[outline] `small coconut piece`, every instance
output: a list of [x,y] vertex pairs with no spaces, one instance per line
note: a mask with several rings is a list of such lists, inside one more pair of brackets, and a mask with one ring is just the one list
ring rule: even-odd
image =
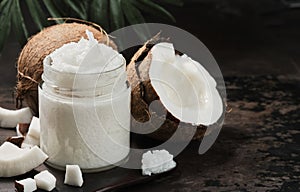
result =
[[143,154],[142,159],[142,174],[145,175],[151,176],[151,174],[156,174],[165,172],[170,170],[176,167],[176,163],[173,159],[173,155],[171,155],[168,151],[164,150],[156,150],[152,151],[149,151]]
[[34,176],[34,180],[36,181],[37,187],[46,191],[51,191],[55,188],[56,184],[56,180],[55,176],[51,174],[48,170],[45,170],[43,171],[38,174]]
[[24,140],[24,137],[22,136],[14,136],[12,137],[8,137],[6,140],[6,141],[16,145],[17,146],[21,148],[21,146]]
[[[224,112],[223,101],[216,87],[217,83],[204,67],[198,62],[185,55],[176,55],[175,50],[172,43],[163,42],[157,44],[152,47],[148,54],[142,62],[138,64],[131,62],[127,67],[128,79],[132,88],[132,95],[131,112],[136,121],[132,121],[132,128],[140,128],[141,123],[148,127],[152,126],[157,127],[152,123],[163,121],[164,123],[154,132],[149,135],[154,138],[162,140],[168,139],[176,130],[180,122],[180,126],[188,128],[193,126],[198,128],[193,139],[199,139],[205,134],[207,126],[217,124],[221,116]],[[157,99],[166,112],[159,109],[159,111],[149,111],[149,105]],[[180,140],[185,140],[185,135],[181,134],[183,138],[177,138]]]
[[40,137],[40,122],[39,118],[38,118],[34,116],[31,121],[28,131],[27,135],[29,135],[37,139],[41,138]]
[[39,118],[35,117],[33,117],[29,127],[28,132],[25,137],[25,139],[23,143],[28,145],[35,146],[35,145],[39,146],[40,144],[40,123]]
[[27,133],[30,125],[29,123],[18,123],[18,125],[16,127],[17,136],[26,136]]
[[0,147],[0,177],[10,177],[20,175],[25,173],[33,169],[43,163],[48,157],[39,147],[35,146],[30,149],[22,149],[13,144],[9,142],[4,142]]
[[83,180],[82,173],[79,166],[77,165],[66,165],[66,170],[64,184],[80,187],[83,185]]
[[34,179],[30,178],[27,178],[19,181],[15,181],[15,188],[17,192],[32,192],[36,190],[37,190],[37,188],[36,181]]
[[33,115],[32,114],[31,110],[28,107],[16,110],[11,110],[0,107],[0,127],[13,128],[17,126],[19,122],[20,123],[30,123],[31,120]]

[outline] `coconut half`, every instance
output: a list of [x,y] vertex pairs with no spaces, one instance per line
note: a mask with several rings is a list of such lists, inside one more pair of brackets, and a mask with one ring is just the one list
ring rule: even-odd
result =
[[[166,121],[160,125],[160,129],[157,135],[159,139],[165,139],[172,135],[177,127],[179,122],[182,122],[184,126],[196,126],[203,131],[193,138],[199,138],[203,136],[205,127],[216,123],[220,118],[224,110],[222,99],[216,87],[217,83],[205,68],[198,62],[185,55],[179,55],[175,54],[175,50],[172,43],[163,42],[153,46],[144,60],[139,64],[132,63],[127,67],[128,77],[132,87],[132,113],[134,118],[133,127],[136,121],[145,123],[150,120],[150,125],[153,126],[153,122],[157,122],[157,118]],[[148,109],[151,104],[154,100],[158,100],[166,111],[152,111]],[[173,131],[168,131],[168,129]]]
[[43,163],[48,157],[41,149],[36,146],[30,149],[22,149],[13,144],[9,142],[5,142],[1,145],[0,150],[0,177],[10,177],[20,175],[25,173],[33,169]]

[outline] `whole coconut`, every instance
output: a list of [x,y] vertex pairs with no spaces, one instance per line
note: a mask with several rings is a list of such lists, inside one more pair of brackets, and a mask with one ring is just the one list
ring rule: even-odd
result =
[[113,41],[109,40],[107,35],[106,35],[101,31],[91,26],[83,24],[75,23],[66,23],[54,25],[44,29],[40,32],[32,37],[30,39],[27,43],[22,50],[18,59],[17,68],[18,72],[17,79],[16,94],[17,108],[21,108],[24,100],[30,108],[31,108],[35,115],[38,115],[38,85],[41,81],[41,76],[43,72],[43,62],[44,58],[58,48],[62,46],[67,43],[74,42],[78,42],[82,37],[87,38],[85,31],[88,30],[93,33],[95,38],[101,43],[107,44],[116,50],[118,48]]
[[[180,122],[177,118],[172,115],[163,105],[158,95],[152,86],[151,81],[149,76],[149,72],[152,59],[152,55],[151,50],[147,49],[145,45],[140,50],[140,54],[132,59],[131,63],[127,66],[128,82],[129,80],[132,89],[131,96],[131,113],[133,118],[132,123],[132,130],[144,129],[147,133],[147,129],[152,130],[156,130],[146,135],[152,138],[159,140],[164,141],[168,139],[176,132],[179,125],[182,127],[179,138],[176,138],[180,141],[185,141],[186,139],[192,133],[188,130],[192,127],[196,129],[193,139],[201,139],[204,135],[208,134],[213,130],[220,127],[223,122],[223,118],[221,118],[216,122],[211,125],[206,126],[204,125],[200,125],[196,126],[189,123]],[[146,57],[140,63],[136,62],[137,58],[143,53],[147,53]],[[153,101],[156,101],[155,106],[157,110],[151,110],[149,107]],[[226,108],[224,100],[223,102],[223,108]],[[222,114],[225,115],[225,109]]]

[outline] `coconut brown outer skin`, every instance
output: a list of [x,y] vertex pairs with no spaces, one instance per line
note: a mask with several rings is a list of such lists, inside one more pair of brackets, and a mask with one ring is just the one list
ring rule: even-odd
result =
[[[17,108],[22,108],[22,101],[25,100],[27,104],[33,111],[35,115],[38,115],[38,95],[37,91],[38,85],[41,81],[41,76],[43,72],[43,62],[44,58],[58,48],[62,46],[67,43],[74,42],[78,42],[82,37],[87,38],[86,31],[87,30],[91,31],[96,39],[101,43],[107,43],[108,37],[94,27],[83,24],[75,23],[66,23],[54,25],[44,29],[40,32],[32,37],[30,39],[27,43],[22,50],[18,59],[18,73],[17,78],[18,80],[16,88],[17,104]],[[116,50],[117,50],[117,46],[113,41],[109,40],[109,46]]]
[[[161,126],[155,131],[146,135],[154,139],[164,141],[169,139],[176,131],[179,125],[180,121],[174,117],[170,112],[164,111],[167,113],[166,117],[158,114],[154,112],[149,111],[149,104],[155,100],[159,100],[159,97],[156,93],[151,84],[149,76],[149,72],[152,56],[150,51],[141,63],[130,63],[127,67],[128,80],[130,84],[132,89],[131,98],[131,113],[134,119],[135,120],[131,120],[133,129],[142,129],[155,128],[158,122],[163,122]],[[196,131],[193,137],[194,141],[200,139],[206,134],[213,130],[213,128],[217,128],[219,123],[218,122],[207,129],[207,126],[201,125],[197,126]],[[180,138],[178,138],[178,141],[185,141],[188,135],[190,135],[189,128],[193,128],[193,125],[188,123],[181,123],[180,126],[183,127],[182,131],[180,134]],[[136,122],[144,123],[142,127]]]

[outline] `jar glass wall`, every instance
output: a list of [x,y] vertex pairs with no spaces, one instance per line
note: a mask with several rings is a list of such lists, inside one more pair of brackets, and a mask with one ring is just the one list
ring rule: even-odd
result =
[[55,168],[64,169],[66,164],[78,164],[84,172],[91,172],[105,170],[121,163],[127,158],[129,151],[130,113],[130,93],[131,91],[126,78],[126,64],[124,59],[114,58],[119,60],[120,64],[114,68],[100,73],[85,74],[77,73],[64,73],[51,68],[50,63],[44,62],[44,73],[42,77],[44,82],[39,85],[39,110],[41,125],[41,148],[49,157],[47,163]]

